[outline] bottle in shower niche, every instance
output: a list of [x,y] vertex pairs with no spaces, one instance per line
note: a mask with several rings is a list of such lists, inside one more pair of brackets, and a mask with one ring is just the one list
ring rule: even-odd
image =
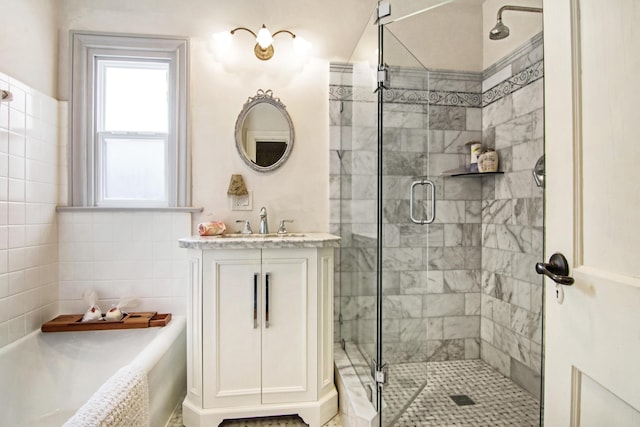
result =
[[478,173],[479,169],[478,164],[479,156],[483,150],[483,146],[481,142],[477,141],[470,141],[464,144],[469,148],[470,154],[470,160],[469,164],[468,169],[470,173]]
[[495,150],[489,148],[485,150],[479,155],[478,160],[478,170],[480,173],[493,172],[497,172],[499,163],[498,154]]

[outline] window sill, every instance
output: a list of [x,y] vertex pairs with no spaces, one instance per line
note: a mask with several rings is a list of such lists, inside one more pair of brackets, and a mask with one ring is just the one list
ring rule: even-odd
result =
[[133,212],[137,211],[142,212],[174,212],[197,213],[204,211],[202,207],[93,207],[71,206],[56,206],[56,212]]

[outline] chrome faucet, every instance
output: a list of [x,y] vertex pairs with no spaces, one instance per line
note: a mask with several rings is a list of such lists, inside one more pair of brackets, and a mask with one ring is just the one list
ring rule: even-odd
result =
[[262,207],[259,213],[260,218],[259,231],[260,234],[269,234],[268,227],[267,214],[266,207]]

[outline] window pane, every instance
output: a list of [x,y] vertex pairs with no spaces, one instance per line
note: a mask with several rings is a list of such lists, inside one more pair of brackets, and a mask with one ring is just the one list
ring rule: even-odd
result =
[[140,139],[104,137],[103,142],[103,200],[130,200],[153,201],[163,202],[167,200],[165,169],[166,144],[164,139]]
[[104,116],[103,131],[168,132],[168,79],[169,63],[118,61],[101,61],[100,67],[102,71],[104,96],[103,100]]

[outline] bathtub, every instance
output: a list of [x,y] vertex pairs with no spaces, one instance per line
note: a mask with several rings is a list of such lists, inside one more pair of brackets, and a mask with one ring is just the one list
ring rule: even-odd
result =
[[145,369],[148,377],[151,420],[151,427],[165,426],[177,404],[186,393],[186,322],[184,317],[175,316],[167,326],[139,329],[74,332],[43,333],[36,331],[0,350],[0,425],[16,427],[59,427],[79,409],[106,380],[122,367],[130,363],[136,363]]

